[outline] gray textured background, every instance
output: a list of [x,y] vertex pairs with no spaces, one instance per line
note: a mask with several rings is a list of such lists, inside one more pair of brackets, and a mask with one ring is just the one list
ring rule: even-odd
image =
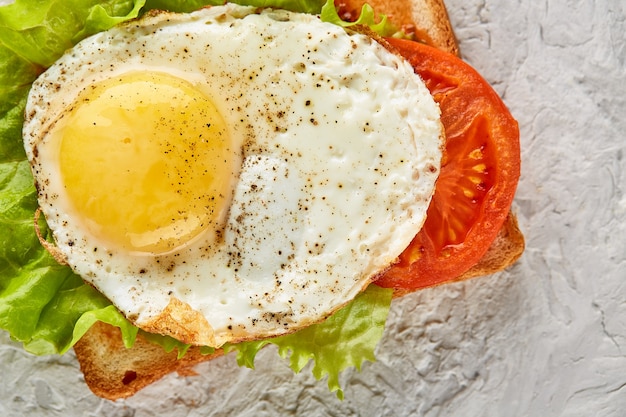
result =
[[197,366],[198,376],[185,378],[172,375],[126,401],[110,402],[94,397],[85,386],[73,356],[38,358],[27,355],[0,331],[0,416],[278,416],[624,416],[626,408],[626,162],[623,155],[626,147],[626,26],[623,0],[544,1],[526,0],[448,0],[447,5],[465,57],[494,85],[521,124],[523,172],[514,207],[527,237],[527,250],[521,261],[509,271],[493,276],[419,292],[395,302],[377,363],[367,364],[361,372],[348,372],[343,376],[346,398],[342,403],[327,391],[325,382],[316,382],[307,370],[295,377],[271,347],[260,354],[255,371],[238,368],[232,356]]

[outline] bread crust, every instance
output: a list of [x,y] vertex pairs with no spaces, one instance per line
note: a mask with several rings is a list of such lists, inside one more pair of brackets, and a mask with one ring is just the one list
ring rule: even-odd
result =
[[84,336],[77,342],[74,349],[86,382],[93,393],[103,398],[114,400],[131,396],[144,387],[175,371],[186,375],[193,374],[191,367],[197,364],[222,355],[223,350],[216,350],[214,354],[203,355],[198,347],[191,347],[182,358],[178,359],[178,353],[176,349],[168,353],[160,346],[150,342],[139,333],[133,347],[128,349],[123,345],[120,328],[101,322],[96,322]]
[[493,274],[502,270],[516,262],[521,256],[525,248],[525,241],[524,236],[518,225],[517,219],[514,213],[510,211],[496,238],[479,262],[455,280],[456,281]]
[[336,0],[336,4],[341,15],[356,18],[363,5],[367,2],[379,15],[384,13],[391,22],[407,33],[415,36],[417,40],[459,56],[459,47],[443,0]]
[[[129,397],[141,389],[172,372],[186,374],[193,373],[192,366],[224,354],[219,349],[214,355],[202,355],[199,348],[191,347],[182,359],[178,359],[176,351],[169,353],[164,352],[162,348],[149,342],[140,335],[132,348],[126,349],[122,343],[119,328],[100,322],[93,326],[74,348],[87,384],[96,395],[111,400]],[[443,0],[366,0],[376,11],[387,15],[394,23],[407,31],[415,34],[416,39],[459,56],[459,48]],[[454,281],[495,273],[509,266],[520,257],[524,249],[524,239],[513,213],[509,214],[496,239],[480,262]],[[365,0],[336,0],[341,13],[357,14]],[[394,296],[402,296],[409,292],[397,291]]]

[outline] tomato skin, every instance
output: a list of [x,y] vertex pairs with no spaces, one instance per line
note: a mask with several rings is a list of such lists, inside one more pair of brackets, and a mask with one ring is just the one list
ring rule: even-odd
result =
[[398,261],[375,282],[380,286],[410,291],[454,280],[478,262],[492,243],[508,214],[520,175],[520,154],[518,125],[496,92],[474,69],[456,56],[416,42],[389,38],[388,43],[408,60],[423,80],[441,109],[441,119],[446,135],[441,171],[423,228],[400,256]]

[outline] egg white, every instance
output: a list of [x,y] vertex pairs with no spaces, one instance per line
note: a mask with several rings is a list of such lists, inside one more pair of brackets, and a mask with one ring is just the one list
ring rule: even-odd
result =
[[[75,272],[99,289],[136,325],[192,343],[219,346],[225,343],[280,335],[320,321],[353,298],[396,259],[422,226],[440,165],[441,130],[438,107],[410,65],[369,38],[320,21],[318,17],[275,10],[226,5],[186,14],[157,13],[88,38],[69,51],[34,83],[27,106],[23,140],[39,190],[39,202],[58,245]],[[68,200],[47,135],[84,89],[104,79],[135,71],[165,72],[188,81],[212,99],[227,124],[239,158],[219,240],[210,232],[171,253],[156,255],[132,253],[103,242],[84,228],[84,220]]]

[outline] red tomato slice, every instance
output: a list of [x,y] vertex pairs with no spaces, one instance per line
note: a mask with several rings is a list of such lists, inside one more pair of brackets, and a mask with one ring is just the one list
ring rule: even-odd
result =
[[441,110],[441,120],[445,130],[446,140],[440,173],[424,226],[400,257],[398,262],[376,281],[376,285],[405,290],[414,290],[454,280],[478,262],[490,246],[507,216],[513,199],[520,173],[520,154],[518,125],[498,95],[476,71],[456,56],[413,41],[388,39],[389,43],[408,60],[423,79]]

